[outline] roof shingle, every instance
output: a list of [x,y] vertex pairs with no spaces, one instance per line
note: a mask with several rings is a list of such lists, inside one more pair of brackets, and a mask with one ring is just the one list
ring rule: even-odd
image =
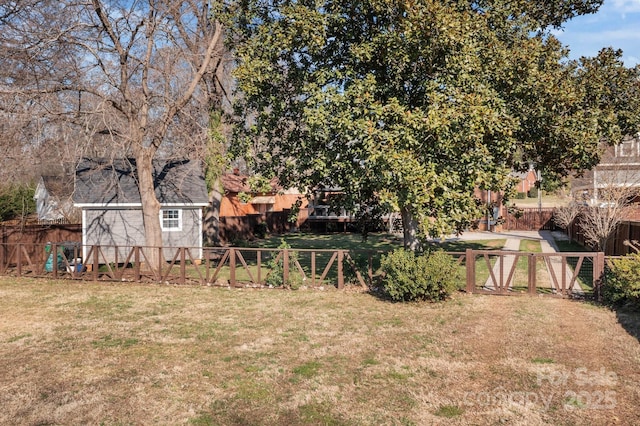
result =
[[[79,163],[76,169],[75,188],[73,199],[75,204],[141,204],[138,188],[138,180],[136,162],[133,158],[112,160],[83,158]],[[208,195],[201,165],[196,161],[186,159],[172,160],[153,160],[153,173],[156,196],[161,204],[208,204]]]

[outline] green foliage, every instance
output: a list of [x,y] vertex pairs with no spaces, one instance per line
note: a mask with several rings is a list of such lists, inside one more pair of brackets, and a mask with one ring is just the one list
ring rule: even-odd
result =
[[[274,257],[266,263],[270,271],[266,279],[266,284],[275,287],[286,286],[293,289],[297,289],[302,283],[297,270],[296,263],[298,256],[297,252],[293,251],[288,251],[289,269],[289,276],[287,281],[284,280],[284,253],[282,250],[279,258]],[[279,250],[291,249],[291,247],[283,238],[278,248]]]
[[[264,175],[277,175],[283,185],[313,188],[321,184],[345,189],[343,206],[352,211],[359,205],[388,205],[416,220],[423,235],[443,235],[463,229],[484,213],[472,195],[474,188],[506,191],[514,184],[508,173],[525,168],[533,160],[548,179],[597,164],[600,136],[617,126],[622,109],[612,111],[607,101],[632,82],[615,54],[595,63],[567,61],[566,51],[548,29],[572,17],[597,10],[598,1],[556,0],[542,7],[535,2],[411,2],[373,0],[326,2],[249,2],[231,3],[219,15],[227,27],[230,47],[235,52],[237,87],[242,94],[235,99],[237,119],[232,150]],[[600,97],[595,98],[581,87],[587,76],[615,76],[616,85],[590,84]],[[620,103],[617,108],[631,108]]]
[[32,213],[35,213],[36,207],[34,198],[35,188],[33,185],[10,184],[2,189],[0,192],[0,221],[8,220],[23,217]]
[[612,264],[607,269],[602,293],[604,302],[613,305],[629,304],[640,309],[640,253],[633,253],[612,261]]
[[538,198],[538,194],[540,190],[536,187],[532,187],[528,192],[528,194],[527,194],[529,198]]
[[451,256],[442,251],[435,251],[421,255],[411,251],[400,249],[383,256],[381,263],[381,268],[384,274],[383,287],[385,294],[395,301],[416,301],[420,300],[437,301],[447,298],[459,286],[459,271],[457,263]]
[[292,224],[298,223],[297,222],[302,204],[302,199],[300,198],[299,197],[291,207],[291,209],[287,218],[287,221]]
[[250,188],[252,193],[270,193],[272,190],[271,180],[263,176],[259,175],[255,175],[248,178],[247,183]]
[[250,202],[253,197],[253,196],[251,193],[247,192],[239,192],[237,196],[241,203],[246,203]]
[[516,199],[526,199],[527,197],[527,193],[525,192],[517,192],[514,197]]
[[227,161],[225,153],[225,143],[226,139],[223,132],[222,114],[218,111],[210,111],[209,120],[209,125],[205,161],[205,181],[210,192],[218,182],[226,167]]

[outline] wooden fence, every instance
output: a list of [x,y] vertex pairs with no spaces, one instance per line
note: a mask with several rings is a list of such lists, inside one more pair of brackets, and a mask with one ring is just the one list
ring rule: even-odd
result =
[[509,213],[505,215],[505,221],[503,225],[503,229],[508,230],[521,230],[526,231],[549,230],[555,230],[555,225],[553,221],[554,208],[545,208],[541,209],[535,208],[522,208],[524,209],[519,209],[517,214],[513,214]]
[[47,242],[55,242],[59,244],[66,242],[75,242],[80,245],[82,238],[82,225],[78,224],[51,224],[47,225],[37,224],[31,224],[29,225],[22,225],[0,226],[0,258],[6,257],[7,253],[8,247],[17,244],[22,244],[26,254],[32,257],[36,257],[38,255],[37,251],[41,249]]
[[[628,245],[626,241],[636,242],[640,242],[640,222],[636,221],[622,221],[617,227],[610,239],[604,251],[607,256],[621,256],[635,252],[633,248]],[[572,224],[566,232],[571,240],[583,246],[588,246],[580,228],[579,217]]]
[[[350,284],[368,288],[377,288],[381,282],[380,262],[383,251],[326,249],[228,248],[205,248],[203,257],[196,256],[200,248],[172,248],[173,256],[161,265],[150,265],[153,250],[167,252],[167,248],[149,247],[117,247],[95,246],[85,247],[87,258],[81,259],[82,247],[53,244],[21,244],[4,244],[0,252],[0,275],[43,277],[97,281],[146,282],[241,287],[263,287],[267,286],[300,287],[334,286],[340,289]],[[550,254],[468,249],[464,252],[450,253],[459,262],[461,275],[467,278],[465,288],[468,293],[501,294],[535,294],[561,296],[597,294],[601,276],[604,270],[604,254],[590,252]],[[114,262],[107,261],[106,251],[126,254]]]

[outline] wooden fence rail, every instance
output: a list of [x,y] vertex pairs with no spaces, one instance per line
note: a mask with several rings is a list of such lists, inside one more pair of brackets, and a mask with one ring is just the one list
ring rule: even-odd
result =
[[[383,251],[363,250],[317,249],[241,248],[237,247],[203,248],[178,247],[169,249],[156,247],[65,246],[54,243],[46,244],[18,244],[0,246],[0,275],[26,276],[98,281],[145,282],[241,287],[259,287],[270,286],[301,287],[333,286],[341,289],[350,284],[369,288],[379,286],[382,278],[379,268]],[[464,252],[448,253],[457,259],[462,276],[466,277],[465,290],[469,293],[496,294],[532,294],[562,296],[592,294],[598,296],[605,262],[603,253],[582,252],[574,253],[536,253],[469,249]],[[160,265],[151,265],[149,259],[158,258],[153,251],[173,253]],[[86,253],[83,260],[80,253]]]

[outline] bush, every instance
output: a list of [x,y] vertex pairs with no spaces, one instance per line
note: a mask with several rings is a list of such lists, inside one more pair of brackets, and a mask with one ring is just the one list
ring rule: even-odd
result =
[[[283,257],[276,259],[276,256],[267,262],[267,266],[270,270],[265,281],[267,285],[275,287],[284,286],[293,289],[298,289],[302,284],[303,278],[297,270],[296,263],[299,254],[293,250],[288,253],[289,257],[289,276],[287,282],[284,281],[284,261]],[[283,250],[292,248],[284,239],[281,239],[281,243],[277,248]]]
[[605,277],[605,283],[602,289],[602,294],[604,302],[611,305],[618,305],[629,304],[640,309],[640,253],[633,253],[612,261],[611,265],[607,270]]
[[36,208],[34,199],[35,187],[31,185],[9,184],[9,185],[0,189],[0,219],[1,221],[24,217],[29,214],[36,212]]
[[528,197],[531,198],[538,198],[539,189],[536,187],[532,187],[528,192]]
[[384,274],[383,283],[383,289],[386,295],[395,301],[414,301],[418,300],[437,301],[447,298],[452,292],[456,290],[459,282],[459,268],[454,258],[442,251],[434,251],[420,256],[411,251],[400,249],[383,256],[381,262],[381,267]]
[[514,197],[516,199],[526,199],[527,197],[527,193],[525,192],[517,192]]

